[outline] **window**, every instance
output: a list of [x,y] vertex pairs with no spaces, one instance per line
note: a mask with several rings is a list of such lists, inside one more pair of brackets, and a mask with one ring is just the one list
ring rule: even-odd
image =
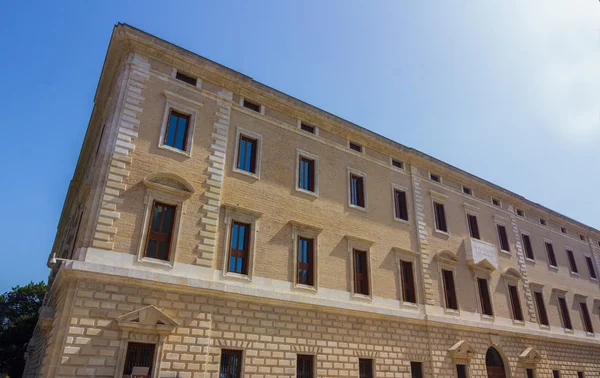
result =
[[234,221],[231,227],[231,231],[229,255],[228,270],[230,272],[246,275],[248,274],[249,246],[250,231],[251,225]]
[[567,234],[567,230],[566,227],[562,226],[560,227],[561,233],[566,234]]
[[541,225],[546,226],[547,226],[547,221],[545,219],[541,218],[539,218],[539,221]]
[[592,258],[589,256],[585,256],[585,258],[588,268],[590,276],[593,279],[597,279],[597,276],[595,268],[593,262]]
[[517,209],[516,212],[518,216],[522,217],[526,216],[524,214],[524,211],[520,209]]
[[468,378],[467,371],[467,366],[463,364],[457,364],[456,366],[457,378]]
[[522,309],[520,302],[517,285],[509,284],[508,287],[513,319],[519,321],[524,321]]
[[364,181],[364,177],[351,173],[350,176],[350,201],[351,205],[358,207],[365,208],[365,204]]
[[573,329],[571,320],[566,299],[563,295],[558,297],[559,310],[563,326],[566,329],[571,330]]
[[220,370],[220,378],[238,378],[242,377],[241,369],[242,363],[242,351],[238,350],[223,349],[221,353]]
[[434,209],[435,223],[436,230],[444,232],[448,232],[445,213],[444,205],[441,203],[434,202],[433,205],[434,205]]
[[149,369],[146,375],[151,378],[152,374],[152,370],[155,350],[155,344],[129,342],[127,346],[127,352],[124,366],[123,375],[131,375],[134,367],[144,367]]
[[243,102],[243,107],[247,108],[256,112],[261,113],[261,106],[257,104],[244,99]]
[[299,156],[299,161],[298,184],[298,188],[306,191],[315,192],[315,183],[316,179],[315,160],[304,156]]
[[464,186],[462,188],[463,193],[471,196],[472,194],[472,189],[468,187]]
[[578,274],[578,267],[577,267],[573,252],[570,250],[566,250],[567,255],[570,269],[572,274],[573,273]]
[[557,267],[557,263],[555,255],[553,248],[553,245],[549,242],[545,242],[546,249],[548,258],[548,262],[551,267]]
[[493,205],[500,207],[501,207],[501,203],[500,200],[496,199],[497,198],[492,198],[491,200]]
[[600,248],[600,240],[598,240],[597,243]]
[[594,333],[594,331],[587,305],[587,304],[584,300],[579,302],[581,314],[582,315],[584,328],[587,333]]
[[442,276],[445,296],[445,300],[446,308],[449,309],[458,310],[458,305],[455,287],[454,280],[454,276],[452,270],[442,270]]
[[171,248],[171,244],[173,227],[176,211],[176,206],[168,205],[155,201],[154,201],[150,218],[150,222],[147,239],[145,253],[145,257],[153,258],[168,261]]
[[408,221],[408,211],[406,193],[404,190],[397,189],[395,188],[393,193],[394,193],[395,217],[397,219]]
[[423,376],[422,368],[422,364],[421,362],[417,362],[411,361],[410,365],[411,367],[411,378],[422,378]]
[[438,175],[431,173],[430,174],[430,178],[431,180],[436,182],[441,183],[441,177]]
[[529,260],[534,260],[534,255],[532,246],[530,238],[530,236],[526,234],[521,234],[522,238],[524,250],[526,258],[531,259]]
[[557,370],[553,370],[552,372],[553,374],[553,378],[560,378],[560,372]]
[[577,374],[578,378],[584,378],[584,373],[580,371],[578,371]]
[[477,219],[476,215],[471,214],[467,214],[468,225],[471,238],[478,239],[480,239],[479,229],[478,228]]
[[416,303],[416,295],[414,275],[413,266],[413,262],[405,261],[401,260],[400,262],[402,285],[402,298],[404,302]]
[[509,252],[510,251],[510,247],[507,235],[506,227],[503,225],[497,225],[497,229],[500,243],[500,246],[501,250]]
[[313,286],[314,284],[314,239],[310,239],[302,237],[298,237],[298,246],[297,277],[297,283],[302,285]]
[[532,368],[528,368],[526,369],[527,377],[528,378],[535,378],[534,371]]
[[258,140],[240,134],[238,146],[237,157],[237,162],[236,169],[244,171],[254,174],[258,173],[257,172],[257,160]]
[[182,151],[186,151],[187,147],[187,142],[188,126],[190,122],[190,116],[171,109],[169,116],[169,121],[166,128],[164,136],[164,145],[175,148]]
[[493,312],[490,294],[489,291],[488,280],[484,278],[477,278],[478,286],[479,290],[481,310],[483,315],[493,316]]
[[297,369],[296,367],[297,372],[296,377],[299,378],[313,378],[313,355],[298,355],[297,358]]
[[392,166],[393,166],[400,169],[404,169],[404,163],[401,161],[394,159],[392,159],[391,162]]
[[373,378],[373,360],[371,359],[359,359],[359,378]]
[[586,241],[586,237],[585,236],[580,234],[579,237],[581,241]]
[[358,144],[353,142],[349,142],[349,148],[355,151],[363,153],[362,152],[363,148],[362,146]]
[[196,86],[197,84],[197,79],[182,73],[178,71],[176,74],[176,79],[184,82],[193,86]]
[[300,126],[301,130],[308,132],[312,134],[316,134],[316,128],[313,126],[306,124],[302,122],[301,121]]
[[549,325],[543,294],[541,291],[534,291],[534,301],[536,305],[539,323],[542,325],[548,326]]
[[354,249],[353,253],[354,263],[354,290],[356,294],[369,295],[370,291],[369,289],[368,264],[367,253],[368,252]]

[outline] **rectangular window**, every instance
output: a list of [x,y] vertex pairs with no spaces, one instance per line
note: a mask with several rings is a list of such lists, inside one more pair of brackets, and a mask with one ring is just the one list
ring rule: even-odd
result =
[[532,368],[528,368],[526,369],[527,377],[528,378],[535,378],[534,371]]
[[594,333],[594,331],[591,319],[586,302],[580,302],[580,309],[583,320],[583,324],[586,332],[590,333]]
[[220,365],[220,378],[238,378],[242,377],[241,371],[242,361],[242,351],[238,350],[222,349]]
[[373,378],[373,360],[371,359],[359,359],[359,378]]
[[549,324],[547,313],[543,296],[543,293],[539,291],[535,291],[534,294],[534,299],[536,306],[538,314],[538,320],[541,325],[545,325],[548,326]]
[[362,146],[358,144],[353,142],[349,142],[349,148],[353,150],[358,152],[362,152]]
[[464,194],[468,195],[472,195],[472,189],[468,187],[463,186],[462,189]]
[[560,227],[561,233],[566,234],[567,234],[567,230],[566,227],[562,226]]
[[394,159],[392,159],[392,165],[397,168],[403,169],[404,167],[404,163],[401,161]]
[[315,160],[307,158],[303,156],[300,156],[299,161],[299,171],[298,184],[299,188],[311,192],[315,192]]
[[247,224],[233,221],[231,229],[230,244],[230,248],[228,270],[230,272],[248,275],[249,246],[250,231],[251,227],[250,224]]
[[394,189],[395,214],[396,218],[408,221],[408,213],[406,193],[405,191]]
[[368,263],[367,258],[367,252],[354,249],[353,253],[354,263],[354,285],[355,293],[365,295],[369,295]]
[[518,216],[523,217],[524,217],[524,211],[520,209],[517,209],[516,212]]
[[298,251],[297,274],[297,283],[302,285],[313,286],[314,284],[314,239],[310,239],[301,237],[298,237]]
[[440,181],[441,183],[441,179],[440,176],[432,173],[430,173],[430,178],[431,180],[439,183]]
[[297,358],[297,369],[296,367],[297,372],[296,377],[299,378],[313,378],[313,355],[298,355]]
[[546,226],[547,226],[547,221],[545,219],[541,218],[540,217],[539,221],[541,225]]
[[316,129],[314,126],[308,125],[302,122],[300,126],[301,130],[314,134],[316,133]]
[[586,261],[588,268],[590,276],[593,279],[597,279],[597,276],[595,268],[593,262],[592,258],[589,256],[585,256]]
[[184,74],[178,71],[176,74],[176,79],[184,82],[189,84],[193,86],[196,86],[197,84],[197,79],[190,76]]
[[477,278],[481,304],[482,314],[490,316],[493,316],[493,312],[490,294],[488,284],[488,280],[483,278]]
[[580,371],[578,371],[577,374],[578,378],[584,378],[584,373]]
[[149,369],[147,373],[148,377],[152,376],[152,371],[154,356],[155,348],[155,344],[139,343],[129,342],[127,348],[127,352],[124,366],[123,375],[131,375],[132,373],[133,367],[145,367]]
[[416,303],[416,296],[415,283],[413,269],[413,262],[401,261],[400,263],[401,267],[402,281],[402,287],[403,301],[412,303]]
[[560,378],[560,372],[557,370],[553,370],[553,378]]
[[152,258],[168,261],[171,243],[173,227],[176,211],[176,206],[168,205],[155,201],[154,201],[151,215],[150,217],[145,256]]
[[573,329],[567,303],[565,297],[558,297],[559,310],[564,328],[567,329],[571,330]]
[[457,364],[456,366],[457,378],[468,378],[467,371],[467,366],[463,364]]
[[411,367],[411,378],[422,378],[423,376],[422,368],[422,364],[421,362],[417,362],[411,361],[410,365]]
[[501,207],[501,203],[500,200],[496,199],[497,198],[492,198],[492,204],[496,206]]
[[467,215],[469,230],[471,238],[478,239],[480,239],[479,228],[478,230],[477,218],[476,216],[471,214],[467,214]]
[[237,168],[244,171],[252,173],[256,173],[258,140],[248,137],[244,135],[240,135],[238,150]]
[[364,178],[354,174],[350,174],[350,187],[351,203],[352,205],[364,208],[365,207],[364,184]]
[[570,250],[566,250],[567,255],[570,269],[572,273],[578,273],[578,267],[577,267],[573,252]]
[[522,234],[522,238],[524,250],[526,258],[533,260],[534,260],[534,255],[532,246],[530,238],[530,236],[526,234]]
[[243,104],[244,107],[259,113],[261,112],[261,108],[260,105],[257,104],[244,99]]
[[557,267],[557,263],[555,255],[552,244],[548,242],[545,242],[546,249],[548,258],[548,262],[550,266],[555,267]]
[[510,301],[512,310],[513,319],[515,320],[522,321],[524,320],[521,306],[518,291],[518,289],[516,285],[508,285]]
[[166,128],[164,138],[164,145],[166,145],[178,149],[182,151],[186,151],[187,145],[188,126],[190,121],[190,116],[171,109],[169,117],[169,121]]
[[446,308],[449,309],[458,310],[458,306],[456,293],[453,272],[449,270],[442,270],[442,276],[444,288],[445,296],[445,300]]
[[586,241],[586,237],[585,236],[580,234],[579,237],[581,241]]
[[510,247],[508,239],[507,232],[505,226],[501,225],[497,225],[497,229],[500,243],[500,246],[501,250],[506,251],[510,251]]
[[436,230],[438,230],[444,232],[448,232],[445,213],[444,205],[440,203],[434,202],[434,206],[435,224]]

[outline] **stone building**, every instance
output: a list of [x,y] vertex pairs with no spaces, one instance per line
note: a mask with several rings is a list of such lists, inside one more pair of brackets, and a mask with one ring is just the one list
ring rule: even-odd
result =
[[152,377],[458,377],[600,377],[600,294],[599,290],[600,232],[475,176],[307,104],[209,60],[130,26],[118,24],[114,29],[94,100],[95,104],[50,255],[50,289],[27,352],[26,377],[120,377],[135,374]]

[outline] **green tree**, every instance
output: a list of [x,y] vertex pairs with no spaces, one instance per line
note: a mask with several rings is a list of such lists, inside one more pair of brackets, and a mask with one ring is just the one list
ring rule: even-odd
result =
[[38,317],[38,313],[47,289],[47,285],[43,282],[35,283],[31,282],[27,285],[23,287],[17,286],[10,291],[0,295],[0,373],[4,373],[11,377],[21,377],[25,363],[24,356],[28,342],[31,337],[37,322]]

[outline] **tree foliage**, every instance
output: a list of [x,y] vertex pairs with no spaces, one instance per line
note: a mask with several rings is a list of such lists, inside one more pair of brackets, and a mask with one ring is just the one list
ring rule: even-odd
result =
[[35,283],[31,282],[25,286],[16,286],[12,290],[0,295],[0,373],[4,373],[11,377],[21,377],[25,363],[24,356],[29,340],[31,337],[38,319],[38,313],[42,303],[47,287],[44,282]]

